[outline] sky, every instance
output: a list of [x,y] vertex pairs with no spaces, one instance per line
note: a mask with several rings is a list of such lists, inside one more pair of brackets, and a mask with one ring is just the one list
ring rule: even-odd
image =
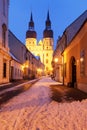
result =
[[9,9],[9,28],[18,39],[25,44],[26,32],[28,29],[28,24],[30,19],[31,11],[32,11],[34,23],[35,25],[35,30],[37,33],[37,41],[41,40],[43,37],[43,32],[45,28],[45,23],[47,16],[48,9],[49,11],[51,23],[51,27],[54,33],[54,49],[56,46],[56,42],[59,36],[62,36],[63,33],[66,28],[67,27],[77,18],[87,9],[87,0],[10,0]]

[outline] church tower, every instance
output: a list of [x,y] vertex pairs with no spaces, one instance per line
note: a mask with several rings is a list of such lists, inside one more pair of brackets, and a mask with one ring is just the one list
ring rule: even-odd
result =
[[51,74],[52,70],[52,63],[53,49],[53,31],[51,29],[51,23],[49,13],[49,12],[48,10],[47,17],[45,24],[45,30],[43,32],[43,50],[44,52],[43,57],[44,61],[43,62],[45,66],[45,73],[47,74]]
[[48,10],[47,17],[45,24],[45,30],[43,32],[43,39],[41,40],[37,43],[37,35],[34,29],[34,24],[33,20],[32,13],[31,14],[29,25],[29,28],[27,32],[26,33],[26,46],[28,50],[36,56],[39,56],[41,61],[44,65],[45,66],[44,73],[47,75],[52,73],[52,65],[51,61],[52,63],[53,51],[53,31],[51,29],[51,23],[49,15],[49,11]]
[[29,28],[27,32],[26,33],[26,46],[28,49],[29,50],[33,53],[34,50],[37,43],[37,34],[35,30],[34,29],[34,24],[33,20],[32,11],[31,13],[29,25]]

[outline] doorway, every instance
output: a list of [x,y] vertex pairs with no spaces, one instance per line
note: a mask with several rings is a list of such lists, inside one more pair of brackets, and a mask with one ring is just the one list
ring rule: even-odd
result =
[[74,57],[72,57],[71,60],[71,79],[72,87],[76,87],[76,61]]

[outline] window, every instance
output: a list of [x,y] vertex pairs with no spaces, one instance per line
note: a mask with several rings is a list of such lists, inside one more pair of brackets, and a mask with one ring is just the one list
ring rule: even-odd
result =
[[46,67],[46,71],[48,71],[48,67]]
[[48,46],[47,49],[48,51]]
[[22,62],[24,59],[24,51],[22,46],[21,48],[22,58]]
[[45,55],[48,56],[48,53]]
[[2,27],[2,46],[5,47],[6,45],[6,34],[7,28],[5,24],[3,24]]
[[3,14],[5,17],[5,7],[6,5],[5,0],[3,0]]
[[85,75],[85,51],[83,49],[80,54],[80,73],[81,75]]
[[46,65],[48,63],[48,59],[46,59]]
[[3,66],[3,78],[6,78],[6,61],[4,61]]

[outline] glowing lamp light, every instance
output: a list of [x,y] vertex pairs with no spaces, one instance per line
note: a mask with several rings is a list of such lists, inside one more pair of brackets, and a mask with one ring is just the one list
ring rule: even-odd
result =
[[81,59],[80,57],[80,61],[83,62],[84,60],[83,56]]
[[22,65],[21,69],[22,67],[22,71],[24,71],[24,65]]
[[56,64],[58,62],[58,58],[55,58],[54,61]]

